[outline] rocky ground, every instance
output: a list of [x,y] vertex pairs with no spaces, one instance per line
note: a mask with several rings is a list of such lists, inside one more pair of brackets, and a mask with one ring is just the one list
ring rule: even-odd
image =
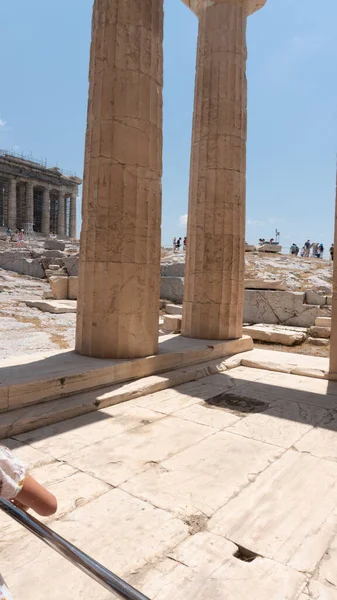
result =
[[[245,262],[246,266],[245,273],[247,279],[280,280],[284,281],[287,289],[293,291],[304,291],[310,289],[328,294],[332,294],[332,262],[329,260],[322,260],[314,258],[295,258],[289,255],[256,253],[245,253]],[[185,252],[174,253],[173,251],[163,249],[162,254],[162,261],[169,264],[176,263],[180,263],[185,261]]]
[[[44,292],[50,291],[49,285],[46,281],[30,278],[0,269],[0,359],[18,355],[71,348],[74,346],[76,314],[65,314],[61,315],[44,313],[37,309],[29,308],[24,304],[26,300],[42,298]],[[332,290],[332,266],[329,261],[313,259],[295,259],[286,255],[266,255],[246,253],[246,276],[250,278],[273,279],[282,279],[286,284],[288,289],[295,290],[313,289],[329,294]],[[321,356],[328,356],[329,347],[317,348],[305,344],[298,347],[295,351]],[[184,253],[175,254],[171,251],[163,250],[163,262],[183,262],[185,258]],[[275,346],[279,350],[289,351],[290,348]]]

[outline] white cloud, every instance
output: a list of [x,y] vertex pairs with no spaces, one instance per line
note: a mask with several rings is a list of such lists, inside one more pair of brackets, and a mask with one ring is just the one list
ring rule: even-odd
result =
[[248,219],[247,221],[247,225],[250,226],[263,226],[266,224],[263,222],[258,220]]
[[0,127],[4,127],[6,125],[6,121],[5,121],[1,119],[0,120]]
[[181,227],[185,227],[187,226],[188,216],[189,215],[185,214],[179,217],[179,224]]

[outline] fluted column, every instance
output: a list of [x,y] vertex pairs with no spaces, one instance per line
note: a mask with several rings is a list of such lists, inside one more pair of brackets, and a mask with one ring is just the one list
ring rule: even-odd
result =
[[336,191],[335,214],[335,219],[334,226],[335,224],[334,235],[334,257],[333,264],[333,287],[332,310],[331,328],[330,351],[330,366],[329,370],[332,379],[337,379],[337,258],[336,254],[337,242],[337,174],[336,177]]
[[57,233],[59,236],[64,237],[65,235],[65,194],[61,189],[59,193],[58,206],[58,216]]
[[187,244],[182,334],[186,336],[205,339],[229,339],[241,337],[243,320],[245,229],[246,133],[247,86],[246,81],[246,24],[248,15],[259,3],[248,0],[211,1],[207,0],[187,0],[187,4],[196,11],[199,18],[199,26],[190,179]]
[[17,202],[16,185],[17,183],[15,178],[11,178],[9,183],[8,206],[8,227],[12,229],[16,229],[17,225]]
[[43,192],[42,215],[41,231],[43,235],[48,236],[50,232],[50,189],[48,186],[44,188]]
[[158,347],[158,316],[160,251],[162,148],[163,0],[94,0],[88,114],[83,192],[81,246],[79,272],[76,349],[79,353],[90,356],[112,358],[132,358],[154,354]]
[[34,218],[34,188],[35,182],[31,180],[27,181],[26,196],[26,218],[25,229],[27,233],[33,232]]
[[73,192],[70,197],[70,215],[69,220],[70,218],[69,228],[70,238],[76,238],[76,211],[77,193]]

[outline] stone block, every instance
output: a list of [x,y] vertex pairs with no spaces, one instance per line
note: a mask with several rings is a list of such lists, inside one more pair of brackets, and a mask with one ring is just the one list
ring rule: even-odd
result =
[[185,263],[180,263],[176,262],[178,263],[168,264],[161,264],[161,268],[160,270],[161,276],[170,277],[184,277],[185,273]]
[[71,276],[78,276],[78,268],[79,256],[78,254],[74,254],[64,259],[64,265],[70,277]]
[[160,281],[160,297],[178,303],[182,303],[183,299],[184,287],[184,278],[181,277],[161,276]]
[[252,324],[280,324],[301,327],[309,327],[314,324],[320,310],[317,306],[304,305],[305,293],[299,292],[274,291],[258,290],[245,290],[244,317],[244,322]]
[[56,277],[52,276],[49,280],[50,286],[51,286],[51,290],[55,299],[59,300],[68,298],[68,277]]
[[25,304],[29,307],[33,308],[37,308],[43,312],[49,312],[55,314],[76,313],[77,305],[76,301],[66,300],[44,300],[42,301],[26,301]]
[[326,296],[326,303],[328,306],[332,306],[332,296]]
[[164,315],[163,329],[168,332],[181,331],[182,319],[183,318],[178,316],[172,315]]
[[303,343],[306,338],[306,333],[303,331],[297,330],[290,328],[274,325],[265,325],[259,324],[252,326],[244,327],[243,329],[245,334],[249,335],[254,340],[291,346]]
[[330,327],[312,326],[309,331],[311,337],[329,339],[331,334],[331,330]]
[[309,344],[316,346],[328,346],[330,342],[329,343],[329,339],[328,339],[309,337],[307,341],[308,341]]
[[315,326],[320,327],[331,327],[331,317],[318,317],[315,321]]
[[78,277],[74,276],[70,276],[68,279],[68,298],[71,300],[77,300],[78,290]]
[[65,242],[59,240],[53,239],[47,239],[45,242],[44,246],[46,250],[59,250],[64,251],[65,249]]
[[323,306],[326,304],[326,297],[323,295],[318,293],[318,292],[311,290],[307,290],[305,293],[305,302],[310,305],[314,305]]
[[251,289],[274,290],[284,290],[285,288],[284,283],[280,280],[269,280],[249,279],[245,279],[244,286],[245,284],[245,289]]
[[0,268],[11,271],[28,276],[42,279],[45,277],[45,273],[39,258],[31,258],[31,255],[29,251],[20,251],[16,249],[11,250],[0,253]]
[[167,314],[176,315],[182,315],[182,305],[178,305],[172,304],[168,303],[170,304],[166,304],[166,312]]

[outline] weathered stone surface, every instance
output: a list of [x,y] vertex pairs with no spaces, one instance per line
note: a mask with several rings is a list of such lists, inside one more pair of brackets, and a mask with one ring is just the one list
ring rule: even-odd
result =
[[167,303],[165,309],[167,314],[176,315],[182,315],[182,305],[176,304],[178,305],[174,304]]
[[64,251],[65,249],[65,243],[66,242],[51,238],[46,240],[44,246],[46,250],[57,250]]
[[182,318],[178,316],[172,315],[164,315],[163,320],[163,329],[166,331],[181,331]]
[[200,5],[208,9],[198,11],[199,25],[191,158],[185,282],[183,332],[185,336],[206,339],[234,339],[242,336],[244,291],[245,215],[247,111],[246,66],[247,55],[246,38],[247,6],[241,2],[210,2]]
[[[308,582],[308,588],[310,596],[303,596],[303,600],[337,600],[337,589],[331,586],[329,581],[326,586],[313,579]],[[299,599],[302,600],[302,598]]]
[[44,312],[48,312],[56,314],[69,313],[76,313],[76,309],[77,301],[66,300],[53,300],[31,301],[25,301],[26,305],[33,308],[37,308]]
[[[179,544],[188,534],[188,526],[168,513],[130,496],[124,492],[116,489],[102,495],[84,506],[78,508],[70,516],[53,522],[53,529],[107,567],[125,578],[129,573],[136,572],[148,563],[153,562]],[[25,589],[24,600],[60,600],[60,587],[56,582],[62,582],[62,586],[69,598],[79,599],[87,596],[99,600],[107,600],[111,595],[54,551],[45,547],[41,550],[41,542],[27,535],[24,539],[4,549],[1,554],[1,565],[2,573],[15,596],[20,597]],[[55,580],[55,585],[50,585],[51,577]]]
[[65,258],[64,259],[64,265],[70,277],[71,276],[78,276],[78,269],[79,257],[76,253],[76,255],[72,255]]
[[169,416],[158,421],[155,428],[150,423],[139,429],[135,429],[131,436],[126,433],[121,434],[115,438],[101,441],[92,446],[68,455],[67,459],[70,464],[82,470],[85,464],[86,473],[93,474],[106,482],[116,486],[147,469],[153,463],[160,462],[172,455],[180,452],[187,447],[213,434],[213,430],[208,427],[178,419]]
[[166,276],[160,278],[160,296],[171,301],[176,302],[181,304],[183,300],[184,290],[184,279],[180,277],[170,277]]
[[331,317],[318,317],[315,322],[315,326],[320,327],[331,327],[332,320]]
[[312,290],[307,290],[305,293],[305,300],[307,304],[311,305],[315,305],[324,306],[326,303],[326,296],[323,295],[316,292]]
[[76,342],[76,350],[83,355],[100,358],[129,359],[150,356],[158,352],[158,316],[161,222],[163,45],[163,0],[148,0],[143,4],[133,2],[95,2],[93,10],[88,112],[82,208],[82,221]]
[[280,280],[271,280],[249,279],[245,279],[244,283],[245,289],[251,289],[274,290],[284,290],[286,285]]
[[68,279],[68,299],[73,300],[77,300],[78,292],[78,277],[70,276]]
[[[199,513],[210,516],[248,484],[254,473],[262,471],[281,454],[282,450],[270,445],[264,444],[225,432],[220,432],[209,437],[198,444],[166,460],[159,465],[154,464],[147,470],[131,480],[123,484],[123,489],[157,506],[171,510],[180,515],[191,515]],[[194,474],[192,479],[190,473]]]
[[68,297],[68,277],[59,277],[53,276],[49,278],[49,281],[54,298],[58,300],[67,299]]
[[331,329],[330,327],[318,326],[312,326],[309,331],[310,336],[316,338],[320,338],[329,339],[331,334]]
[[295,330],[290,327],[273,325],[265,325],[259,324],[252,326],[244,326],[243,331],[247,334],[253,338],[251,339],[265,342],[274,343],[290,346],[303,343],[306,338],[306,333],[303,331]]
[[[246,416],[226,430],[230,432],[260,441],[264,441],[285,448],[289,448],[303,436],[319,423],[328,414],[328,410],[323,408],[317,407],[294,401],[287,401],[284,399],[272,403],[270,407],[262,413],[252,414]],[[268,387],[268,378],[263,380],[266,390]],[[268,397],[268,389],[266,394]]]
[[328,339],[320,338],[308,337],[307,341],[308,341],[309,344],[316,346],[328,346],[330,342],[330,340]]
[[270,324],[280,324],[303,327],[308,327],[314,324],[315,320],[319,314],[320,309],[317,307],[313,307],[304,304],[305,294],[301,292],[267,291],[246,290],[245,293],[244,316],[244,322],[255,324],[261,323]]
[[299,592],[303,589],[306,580],[304,575],[277,563],[260,557],[250,563],[238,560],[235,556],[239,549],[231,542],[206,532],[201,532],[188,538],[176,547],[174,551],[169,555],[173,560],[165,560],[161,563],[145,569],[131,579],[131,583],[142,590],[149,597],[158,600],[220,600],[239,600],[247,596],[252,600],[297,600]]
[[336,410],[331,410],[320,423],[318,427],[309,432],[296,442],[295,447],[298,451],[308,453],[319,458],[337,461],[337,414]]
[[166,264],[161,264],[160,272],[161,276],[166,277],[180,277],[184,278],[185,272],[185,263],[177,262],[178,263]]
[[0,252],[0,268],[11,271],[21,274],[33,277],[42,279],[46,276],[42,265],[40,259],[30,258],[30,252],[26,251],[19,252],[16,250],[14,251],[10,251]]
[[288,450],[280,459],[276,461],[237,497],[232,500],[213,517],[209,523],[210,530],[246,548],[253,549],[257,553],[302,571],[313,572],[318,562],[321,558],[331,537],[331,529],[335,519],[337,496],[336,478],[337,474],[337,464],[308,455]]

